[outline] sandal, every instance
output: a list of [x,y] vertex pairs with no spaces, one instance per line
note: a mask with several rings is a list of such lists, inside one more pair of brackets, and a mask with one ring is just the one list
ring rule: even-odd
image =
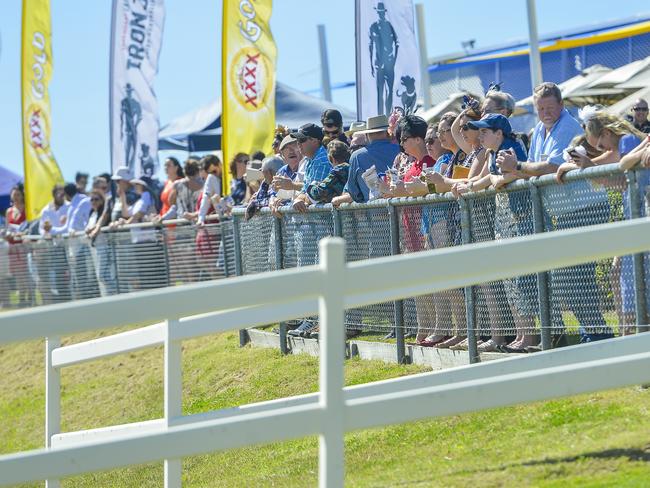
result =
[[466,338],[462,340],[462,341],[455,345],[449,347],[450,350],[460,351],[464,351],[468,350],[468,339]]
[[498,344],[491,339],[477,346],[477,349],[479,353],[490,352],[499,352],[499,351],[498,347],[503,345],[499,344]]
[[450,348],[459,344],[465,340],[466,338],[463,336],[453,336],[453,337],[435,345],[434,347],[442,349],[445,349]]

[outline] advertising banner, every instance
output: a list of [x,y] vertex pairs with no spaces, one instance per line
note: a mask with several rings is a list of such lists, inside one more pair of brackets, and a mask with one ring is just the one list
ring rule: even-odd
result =
[[159,128],[158,105],[153,85],[158,68],[158,61],[162,40],[165,12],[163,0],[114,0],[113,4],[110,67],[110,126],[112,171],[121,166],[127,166],[135,177],[155,175],[158,169],[158,134]]
[[48,88],[52,73],[51,21],[49,0],[24,0],[22,16],[22,49],[21,72],[22,110],[22,121],[26,209],[27,220],[31,220],[39,217],[42,210],[51,200],[53,187],[57,184],[63,183],[62,175],[51,149],[51,121]]
[[383,114],[389,115],[395,107],[401,107],[408,115],[417,109],[417,90],[420,86],[420,75],[419,52],[415,34],[414,9],[412,0],[356,0],[356,60],[357,111],[359,120],[365,120],[369,117]]
[[272,11],[272,0],[223,0],[222,83],[222,147],[224,162],[224,168],[222,181],[224,194],[230,193],[230,176],[227,170],[228,164],[235,154],[242,152],[249,154],[257,150],[270,154],[275,127],[275,92],[276,46],[270,30],[269,24]]

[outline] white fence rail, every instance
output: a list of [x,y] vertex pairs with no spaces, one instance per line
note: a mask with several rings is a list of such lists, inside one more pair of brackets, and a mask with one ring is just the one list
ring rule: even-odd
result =
[[[58,479],[78,474],[165,459],[165,486],[181,486],[181,459],[186,456],[313,435],[320,435],[320,486],[342,486],[344,478],[343,438],[346,431],[582,393],[650,381],[650,333],[512,359],[344,388],[344,309],[451,289],[609,257],[650,251],[650,219],[637,220],[503,241],[345,264],[344,242],[339,238],[321,241],[321,265],[221,281],[37,308],[4,314],[0,319],[0,343],[46,337],[46,449],[0,456],[0,485],[48,479],[47,486],[58,486]],[[182,413],[181,341],[194,337],[316,314],[321,319],[320,392],[183,417]],[[60,433],[60,369],[67,366],[160,344],[164,345],[164,418],[149,421],[76,432]],[[154,325],[83,343],[60,347],[60,335],[130,324],[136,322]]]

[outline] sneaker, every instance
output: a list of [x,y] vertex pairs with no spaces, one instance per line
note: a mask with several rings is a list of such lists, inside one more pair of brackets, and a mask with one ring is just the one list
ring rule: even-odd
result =
[[395,339],[396,337],[395,333],[396,332],[392,331],[390,333],[383,337],[383,340]]
[[293,330],[288,331],[287,334],[291,336],[298,337],[305,337],[305,334],[311,332],[316,326],[316,325],[306,320],[304,320],[299,327]]

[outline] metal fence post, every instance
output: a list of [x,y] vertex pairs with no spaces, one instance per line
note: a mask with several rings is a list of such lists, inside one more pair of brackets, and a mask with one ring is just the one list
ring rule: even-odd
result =
[[[273,219],[275,239],[274,247],[275,253],[275,269],[279,270],[284,268],[282,233],[282,228],[283,218],[278,218],[273,215],[268,216]],[[287,338],[287,322],[279,322],[279,334],[280,350],[283,355],[285,355],[289,353]]]
[[227,247],[226,238],[226,224],[232,221],[225,220],[219,223],[221,234],[221,245],[223,254],[224,266],[224,275],[226,278],[230,276],[231,272],[229,267]]
[[169,255],[168,243],[167,234],[167,228],[163,226],[160,230],[161,240],[163,251],[166,273],[166,285],[168,288],[171,284],[171,265]]
[[[233,242],[234,252],[235,272],[236,276],[243,276],[242,252],[240,229],[240,217],[237,215],[233,215]],[[246,329],[239,329],[239,337],[240,347],[245,346],[248,342],[249,338]]]
[[[477,340],[475,298],[475,286],[465,287],[465,297],[468,345],[469,363],[475,363],[480,362],[480,356],[477,347]],[[459,204],[461,215],[461,228],[462,244],[468,244],[472,242],[471,222],[469,206],[467,202],[464,198],[459,198]]]
[[[404,304],[403,300],[396,300],[394,303],[394,311],[395,331],[397,355],[397,360],[398,364],[405,364],[408,359],[406,354],[405,345],[404,314]],[[390,224],[390,229],[391,255],[400,255],[400,231],[396,207],[389,200],[388,205]]]
[[343,228],[341,214],[338,208],[332,206],[332,212],[333,226],[334,236],[343,237]]
[[[633,255],[634,284],[635,294],[635,311],[637,326],[637,332],[644,332],[649,330],[648,323],[648,313],[646,299],[646,290],[644,266],[644,257],[643,253],[638,253]],[[641,205],[642,202],[638,184],[637,171],[627,171],[626,176],[628,188],[628,201],[630,208],[630,215],[632,219],[642,218]]]
[[[121,294],[120,288],[119,269],[117,257],[115,238],[115,232],[109,232],[108,237],[108,243],[110,247],[111,251],[113,264],[115,272],[115,286],[116,294]],[[67,249],[66,252],[67,255]]]
[[[45,343],[45,366],[46,385],[45,392],[45,445],[48,450],[52,447],[51,440],[53,435],[60,433],[61,405],[60,371],[52,366],[52,352],[61,345],[60,338],[55,336],[46,338]],[[48,479],[45,484],[46,488],[60,488],[60,481],[57,479]]]
[[[544,351],[552,348],[552,320],[550,308],[550,299],[549,276],[549,272],[541,272],[537,274],[538,296],[538,302],[540,318],[541,338],[541,346]],[[544,211],[541,193],[538,187],[533,183],[530,189],[530,193],[532,201],[534,229],[535,234],[545,232],[544,223]]]

